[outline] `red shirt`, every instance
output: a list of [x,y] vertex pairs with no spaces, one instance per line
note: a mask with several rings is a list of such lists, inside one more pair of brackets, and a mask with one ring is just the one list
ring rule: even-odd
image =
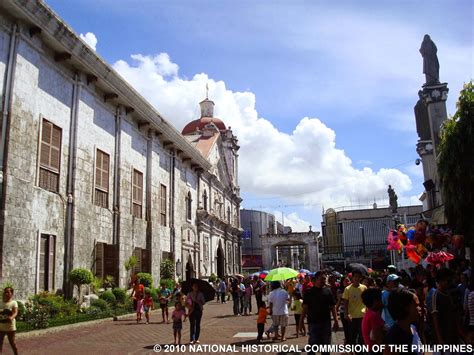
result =
[[384,322],[381,317],[381,313],[367,308],[364,317],[362,321],[362,327],[361,325],[363,339],[365,344],[369,346],[371,350],[374,344],[375,344],[373,340],[371,340],[371,333],[374,329],[379,328],[384,326]]
[[313,287],[313,285],[311,281],[303,283],[302,290],[302,291],[303,296],[305,292]]

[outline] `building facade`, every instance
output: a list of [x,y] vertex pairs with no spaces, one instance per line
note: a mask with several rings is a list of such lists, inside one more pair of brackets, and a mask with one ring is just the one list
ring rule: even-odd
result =
[[[263,259],[262,242],[260,236],[268,234],[280,234],[276,227],[276,220],[274,215],[266,212],[246,209],[242,209],[240,212],[241,226],[244,231],[242,237],[242,264],[245,271],[251,272],[260,270],[263,266]],[[282,225],[279,222],[278,225]],[[280,226],[279,229],[283,229]]]
[[[126,286],[129,276],[123,265],[132,254],[139,260],[134,271],[151,272],[156,282],[159,278],[161,260],[170,259],[176,263],[176,277],[207,277],[212,273],[231,273],[240,271],[240,237],[237,139],[223,124],[212,132],[213,144],[207,155],[199,145],[208,129],[178,132],[49,8],[42,1],[8,0],[0,2],[0,75],[1,105],[0,178],[0,279],[14,283],[19,298],[44,290],[55,291],[62,288],[67,294],[71,288],[67,275],[72,269],[80,267],[91,269],[98,277],[113,276],[117,285]],[[199,140],[197,144],[190,140],[190,135]]]
[[[375,208],[371,209],[347,210],[336,211],[331,208],[325,211],[322,217],[321,227],[324,247],[322,257],[324,267],[331,266],[343,270],[348,263],[355,262],[361,262],[366,265],[370,265],[375,268],[381,268],[391,263],[389,254],[387,250],[387,238],[390,228],[394,228],[394,220],[390,208]],[[410,225],[414,225],[421,217],[423,206],[410,206],[398,207],[398,214],[397,218],[404,223]]]

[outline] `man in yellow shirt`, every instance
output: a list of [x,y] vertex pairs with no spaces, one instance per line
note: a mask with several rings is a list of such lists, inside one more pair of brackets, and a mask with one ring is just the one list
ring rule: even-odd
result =
[[360,271],[357,270],[352,273],[352,283],[345,288],[342,296],[345,312],[345,319],[350,322],[349,330],[350,336],[349,342],[351,345],[364,344],[361,331],[361,325],[366,309],[361,296],[362,292],[367,288],[365,285],[359,284],[363,277]]

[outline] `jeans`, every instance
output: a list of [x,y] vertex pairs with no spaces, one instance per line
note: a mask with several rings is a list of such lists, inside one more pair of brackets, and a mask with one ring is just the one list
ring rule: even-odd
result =
[[233,301],[233,311],[234,315],[238,315],[240,312],[240,301],[239,296],[235,295],[232,295]]
[[257,323],[257,328],[258,332],[257,341],[259,341],[263,339],[264,328],[265,324],[263,323]]
[[349,326],[350,332],[350,339],[349,344],[354,345],[360,344],[363,345],[364,343],[361,331],[361,328],[362,318],[352,318],[352,319]]
[[255,296],[257,305],[257,309],[259,309],[262,302],[262,293],[260,292],[256,293],[255,292]]
[[223,292],[221,292],[220,296],[221,294],[221,303],[225,303],[226,302],[225,298],[226,294],[225,291]]
[[[309,335],[308,344],[311,345],[323,345],[327,344],[327,345],[331,344],[331,322],[332,321],[328,320],[320,323],[308,323],[308,337]],[[325,353],[322,353],[322,355],[329,355],[329,352]],[[306,354],[316,354],[313,352],[309,352]]]
[[192,312],[190,316],[189,315],[190,327],[190,342],[199,340],[200,330],[200,325],[202,316],[202,312]]

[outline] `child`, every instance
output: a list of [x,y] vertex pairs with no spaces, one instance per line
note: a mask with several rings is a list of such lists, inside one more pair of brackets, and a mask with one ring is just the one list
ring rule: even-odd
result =
[[137,320],[136,318],[137,323],[141,322],[142,316],[144,309],[144,304],[143,295],[141,294],[140,293],[137,297],[137,305],[136,310]]
[[175,305],[175,309],[172,313],[171,317],[173,321],[174,344],[175,345],[181,345],[181,332],[183,320],[183,316],[184,316],[184,320],[185,322],[187,316],[186,313],[185,309],[180,302],[176,302]]
[[383,331],[384,327],[384,322],[381,316],[381,312],[383,308],[382,297],[382,291],[377,288],[367,288],[361,295],[363,303],[367,307],[366,312],[362,321],[361,329],[364,342],[372,351],[372,346],[376,344],[380,345],[382,343],[384,335]]
[[257,323],[257,327],[258,333],[257,342],[261,343],[262,341],[264,331],[264,327],[266,322],[266,318],[268,314],[268,311],[267,311],[265,302],[262,301],[259,306]]
[[17,302],[13,300],[13,295],[14,291],[12,287],[5,287],[3,294],[3,301],[0,305],[1,309],[0,318],[0,352],[2,352],[3,343],[5,335],[7,335],[10,344],[14,353],[14,354],[18,354],[17,347],[15,341],[16,323],[15,319],[18,313],[18,306]]
[[168,304],[169,301],[171,297],[171,291],[167,288],[165,283],[161,283],[161,290],[160,288],[159,295],[160,307],[162,311],[162,315],[163,319],[162,323],[169,323]]
[[150,312],[153,307],[153,300],[150,294],[150,292],[147,292],[143,302],[143,306],[146,319],[146,324],[150,324],[149,323]]
[[306,332],[304,324],[302,329],[300,329],[300,321],[302,310],[302,306],[303,300],[302,302],[301,294],[297,291],[295,291],[293,295],[294,295],[294,299],[291,306],[291,310],[294,311],[294,316],[296,324],[296,337],[298,338],[300,333],[300,331],[303,336],[305,336]]

